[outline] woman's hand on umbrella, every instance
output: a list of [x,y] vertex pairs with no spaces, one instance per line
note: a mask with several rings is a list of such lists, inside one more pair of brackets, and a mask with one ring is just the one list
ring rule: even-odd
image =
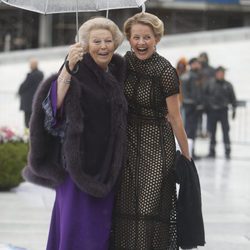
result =
[[81,43],[76,43],[70,46],[67,60],[69,61],[69,67],[72,71],[77,62],[82,60],[85,52],[85,49]]

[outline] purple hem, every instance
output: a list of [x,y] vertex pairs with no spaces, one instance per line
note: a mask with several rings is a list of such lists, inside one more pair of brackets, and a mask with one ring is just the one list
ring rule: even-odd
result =
[[105,198],[96,198],[88,194],[83,192],[77,187],[69,176],[64,183],[59,186],[56,190],[56,198],[52,214],[50,229],[47,246],[46,250],[67,250],[71,249],[78,250],[109,250],[109,242],[112,219],[112,213],[114,197],[114,191],[110,192]]

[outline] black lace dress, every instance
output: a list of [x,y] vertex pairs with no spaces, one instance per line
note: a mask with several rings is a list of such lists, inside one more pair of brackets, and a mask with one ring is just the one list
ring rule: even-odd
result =
[[127,52],[126,57],[128,68],[128,73],[125,85],[125,94],[129,105],[128,128],[127,132],[128,140],[128,144],[127,161],[124,167],[114,209],[113,224],[110,249],[117,250],[174,250],[178,249],[177,243],[176,220],[176,190],[173,167],[174,169],[175,144],[174,135],[170,124],[165,118],[167,112],[166,97],[179,93],[179,81],[175,70],[167,60],[155,52],[149,59],[141,61],[131,52]]

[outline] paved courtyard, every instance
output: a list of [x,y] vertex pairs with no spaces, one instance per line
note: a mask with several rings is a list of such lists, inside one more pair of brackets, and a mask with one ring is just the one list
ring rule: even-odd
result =
[[[249,123],[250,111],[248,102],[248,107],[237,111],[236,121],[230,121],[232,126],[231,137],[240,143],[232,145],[232,157],[231,161],[225,160],[223,153],[223,146],[220,142],[217,147],[217,159],[208,159],[204,157],[208,152],[208,139],[199,139],[196,144],[196,153],[204,158],[195,162],[199,173],[202,191],[203,211],[207,245],[198,249],[211,250],[250,250],[250,142]],[[54,191],[24,182],[18,187],[8,192],[0,192],[0,250],[45,250],[51,211],[54,199]],[[232,30],[230,39],[226,32],[217,31],[223,39],[219,38],[216,32],[211,33],[194,34],[187,37],[182,35],[173,37],[173,41],[168,37],[161,42],[163,45],[158,47],[161,53],[169,59],[174,65],[181,56],[192,57],[203,51],[207,51],[212,65],[216,66],[221,64],[228,68],[227,75],[229,80],[233,82],[239,99],[249,100],[249,68],[250,50],[249,35],[245,35],[243,40],[235,41],[237,30]],[[53,48],[53,50],[32,51],[24,52],[17,57],[16,52],[9,56],[1,54],[0,63],[0,69],[1,81],[5,84],[0,84],[0,125],[11,125],[15,128],[19,128],[23,120],[23,115],[19,110],[19,100],[15,94],[20,82],[24,78],[27,71],[27,63],[25,59],[32,54],[38,57],[45,54],[41,59],[41,68],[48,76],[59,68],[64,57],[66,48]],[[206,40],[199,44],[194,43],[197,36]],[[181,44],[188,40],[189,44]]]
[[[202,188],[203,208],[207,245],[198,249],[211,250],[243,250],[250,249],[250,184],[249,180],[250,174],[250,145],[233,145],[232,160],[224,160],[223,149],[223,145],[219,144],[217,150],[219,155],[215,160],[203,158],[196,162],[200,178]],[[45,250],[51,211],[54,199],[54,192],[48,189],[44,188],[26,182],[9,192],[0,192],[0,250]],[[197,153],[204,156],[207,151],[207,140],[200,140],[196,143]]]

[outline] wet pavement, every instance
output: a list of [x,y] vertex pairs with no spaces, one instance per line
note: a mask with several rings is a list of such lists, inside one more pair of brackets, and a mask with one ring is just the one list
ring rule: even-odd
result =
[[[232,128],[231,134],[234,141],[241,142],[232,146],[232,160],[224,159],[223,144],[217,143],[217,159],[211,159],[205,158],[208,151],[208,139],[199,139],[196,144],[196,153],[203,157],[195,162],[199,173],[202,191],[203,211],[207,245],[198,249],[211,250],[250,250],[250,149],[250,142],[249,123],[250,109],[237,110],[237,121],[230,121]],[[45,250],[50,219],[54,198],[54,191],[25,182],[9,192],[0,192],[0,250]],[[240,99],[249,99],[249,60],[250,56],[249,36],[240,41],[235,41],[235,31],[232,31],[232,41],[217,41],[217,36],[212,40],[200,43],[194,44],[194,34],[187,38],[180,37],[180,41],[184,42],[191,41],[187,44],[178,45],[178,41],[172,40],[174,46],[166,46],[170,42],[169,37],[162,40],[163,45],[158,47],[160,53],[168,58],[174,65],[181,56],[189,58],[196,56],[203,51],[207,51],[213,66],[222,64],[228,69],[227,77],[235,86],[236,92]],[[10,124],[14,127],[19,128],[24,115],[19,110],[19,99],[14,95],[20,83],[20,79],[24,78],[28,69],[22,52],[20,55],[21,61],[17,61],[14,54],[6,63],[6,57],[0,67],[1,81],[9,84],[2,84],[0,90],[0,121],[1,125]],[[39,57],[40,53],[48,54],[41,61],[41,68],[48,76],[59,68],[66,52],[60,52],[58,56],[53,54],[53,58],[48,58],[55,48],[45,53],[45,51],[28,51],[26,57],[35,55]],[[211,35],[202,31],[202,35],[196,35],[202,37],[206,34]],[[13,67],[16,71],[13,75]],[[220,139],[221,134],[217,134]]]
[[[207,139],[199,139],[196,144],[196,153],[202,156],[201,160],[196,161],[197,168],[199,173],[202,191],[203,209],[207,245],[198,249],[211,250],[243,250],[250,249],[250,186],[249,182],[250,172],[250,145],[232,145],[232,160],[225,160],[223,152],[223,145],[219,143],[217,147],[217,159],[208,159],[204,157],[206,155],[208,144]],[[54,199],[54,191],[44,188],[26,182],[9,192],[0,192],[0,250],[44,250],[46,243],[49,225],[51,211]]]
[[227,161],[224,157],[222,145],[218,145],[221,151],[216,159],[203,159],[196,162],[198,169],[201,183],[203,204],[203,210],[205,226],[207,246],[202,249],[211,250],[241,250],[250,249],[250,184],[249,180],[250,172],[250,154],[249,156],[250,145],[234,145],[232,159]]

